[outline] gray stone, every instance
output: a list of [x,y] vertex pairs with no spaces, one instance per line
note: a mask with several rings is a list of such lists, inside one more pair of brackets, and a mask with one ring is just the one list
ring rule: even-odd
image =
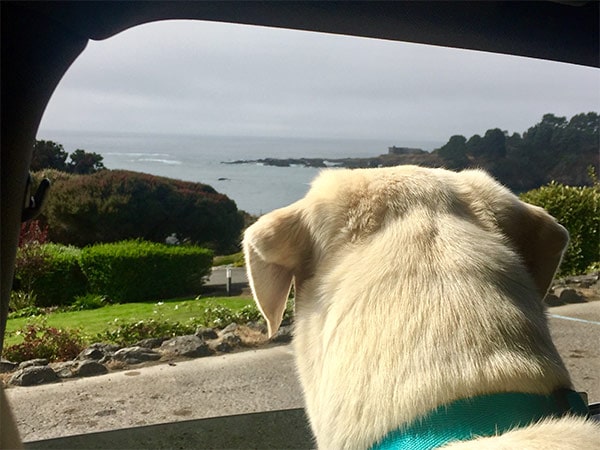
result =
[[580,288],[589,288],[595,285],[599,280],[598,272],[593,274],[587,275],[583,275],[578,277],[574,277],[577,283]]
[[228,333],[234,332],[238,327],[237,323],[230,323],[230,324],[225,327],[225,328],[221,330],[221,334],[224,335]]
[[250,329],[258,331],[262,333],[266,333],[267,331],[267,326],[265,322],[253,321],[254,322],[249,322],[245,325]]
[[281,326],[275,335],[271,338],[271,342],[284,343],[290,342],[292,340],[293,336],[293,326],[289,325],[287,326]]
[[193,335],[188,335],[184,336],[179,336],[164,342],[159,349],[162,353],[174,356],[199,357],[209,356],[213,354],[213,351],[206,342],[197,336]]
[[592,274],[567,277],[565,280],[565,283],[571,285],[577,285],[581,287],[588,287],[592,285],[599,280],[599,273],[592,273]]
[[80,352],[76,359],[81,360],[87,360],[85,359],[93,360],[97,360],[95,361],[102,359],[105,355],[103,351],[96,347],[89,347]]
[[18,366],[18,369],[22,369],[34,366],[47,366],[49,363],[48,359],[42,358],[36,358],[38,359],[34,359],[21,362]]
[[5,373],[10,372],[14,370],[18,367],[18,363],[16,363],[6,360],[0,360],[0,373]]
[[169,338],[160,337],[162,338],[150,338],[144,339],[136,343],[135,346],[147,348],[152,349],[160,347],[164,341],[165,341]]
[[65,362],[55,363],[51,365],[52,368],[56,374],[60,378],[72,378],[76,376],[72,368],[76,365],[76,361],[67,361]]
[[241,340],[239,336],[232,332],[231,332],[224,334],[221,336],[221,340],[230,344],[230,345],[237,346],[241,343]]
[[54,382],[60,379],[53,369],[48,366],[34,366],[36,365],[17,370],[8,383],[19,386],[31,386],[45,383]]
[[157,352],[151,349],[142,347],[135,346],[133,347],[129,347],[123,348],[115,352],[111,359],[124,362],[127,364],[137,364],[148,361],[156,360],[160,359],[161,355]]
[[226,342],[221,341],[214,344],[217,344],[211,347],[215,349],[213,350],[223,353],[228,353],[232,351],[233,351],[234,347],[230,345],[230,344]]
[[85,349],[77,356],[76,360],[93,360],[101,362],[107,362],[111,358],[114,353],[120,349],[120,347],[116,345],[103,343],[94,343]]
[[196,329],[195,336],[196,336],[204,340],[210,340],[219,338],[217,333],[214,329],[205,327],[199,327]]
[[220,342],[214,347],[217,351],[226,353],[231,351],[240,345],[241,341],[240,337],[233,333],[234,332],[230,332],[225,334],[221,337]]
[[547,306],[551,307],[558,306],[565,304],[554,294],[550,293],[544,298],[544,302]]
[[91,360],[86,360],[81,362],[74,365],[73,370],[75,376],[83,377],[87,377],[100,375],[108,373],[108,369],[103,365],[95,361]]
[[562,303],[583,303],[586,301],[582,294],[572,288],[558,288],[554,290],[554,295],[558,296],[558,297]]

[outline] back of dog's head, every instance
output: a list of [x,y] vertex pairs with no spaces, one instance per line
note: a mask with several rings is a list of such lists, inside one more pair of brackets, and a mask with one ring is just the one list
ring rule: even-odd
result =
[[[459,172],[410,166],[400,166],[386,169],[326,170],[314,181],[308,194],[296,203],[263,216],[245,232],[244,247],[248,273],[255,298],[267,320],[271,334],[278,329],[293,277],[299,285],[321,271],[329,271],[351,253],[357,255],[357,261],[368,255],[371,259],[362,261],[366,266],[375,264],[378,257],[389,266],[393,260],[408,267],[418,258],[420,266],[430,257],[432,265],[456,248],[456,253],[487,256],[494,252],[500,259],[502,251],[486,250],[486,246],[504,246],[519,257],[541,296],[545,294],[558,266],[568,239],[567,231],[542,209],[522,202],[509,191],[483,172],[475,170]],[[474,239],[483,248],[474,247]]]

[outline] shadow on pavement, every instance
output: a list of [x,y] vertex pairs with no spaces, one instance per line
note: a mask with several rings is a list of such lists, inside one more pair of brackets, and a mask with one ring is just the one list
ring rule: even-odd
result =
[[190,449],[310,449],[315,447],[312,435],[303,409],[286,410],[210,418],[123,429],[29,442],[24,444],[25,449],[73,449],[77,448],[94,449]]

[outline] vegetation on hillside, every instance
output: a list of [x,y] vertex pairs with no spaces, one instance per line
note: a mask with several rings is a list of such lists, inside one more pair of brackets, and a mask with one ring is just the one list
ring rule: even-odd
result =
[[[44,169],[53,169],[70,173],[81,174],[91,174],[105,169],[102,156],[93,152],[88,152],[82,149],[77,149],[70,155],[65,151],[62,145],[52,141],[36,140],[33,151],[32,159],[30,167],[32,171],[36,171]],[[67,162],[67,157],[71,160]]]
[[40,219],[48,229],[48,239],[53,242],[81,247],[97,243],[106,243],[138,238],[156,242],[164,242],[171,236],[176,242],[195,244],[210,248],[220,253],[229,253],[238,250],[241,231],[244,224],[244,217],[232,200],[205,184],[188,182],[135,172],[116,170],[104,170],[88,175],[77,175],[50,169],[34,173],[34,179],[48,178],[53,183]]
[[[511,135],[497,128],[488,130],[484,136],[476,135],[469,138],[459,135],[452,136],[446,144],[432,153],[431,158],[441,158],[441,162],[445,167],[458,170],[470,167],[479,167],[485,169],[505,185],[516,192],[522,192],[554,182],[573,186],[589,186],[588,167],[592,166],[598,172],[600,145],[599,135],[600,117],[596,112],[577,114],[570,119],[549,114],[544,115],[541,122],[528,129],[522,136],[517,133]],[[436,160],[438,166],[440,161]]]

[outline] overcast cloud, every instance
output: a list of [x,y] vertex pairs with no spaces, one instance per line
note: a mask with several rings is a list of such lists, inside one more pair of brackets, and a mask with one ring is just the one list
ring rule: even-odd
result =
[[105,41],[92,41],[63,78],[50,101],[41,125],[42,130],[116,131],[248,136],[278,136],[393,139],[397,142],[417,140],[445,141],[453,134],[474,135],[496,127],[512,132],[522,132],[539,121],[545,112],[565,116],[600,110],[600,70],[539,60],[405,43],[268,28],[194,21],[169,21],[138,26]]

